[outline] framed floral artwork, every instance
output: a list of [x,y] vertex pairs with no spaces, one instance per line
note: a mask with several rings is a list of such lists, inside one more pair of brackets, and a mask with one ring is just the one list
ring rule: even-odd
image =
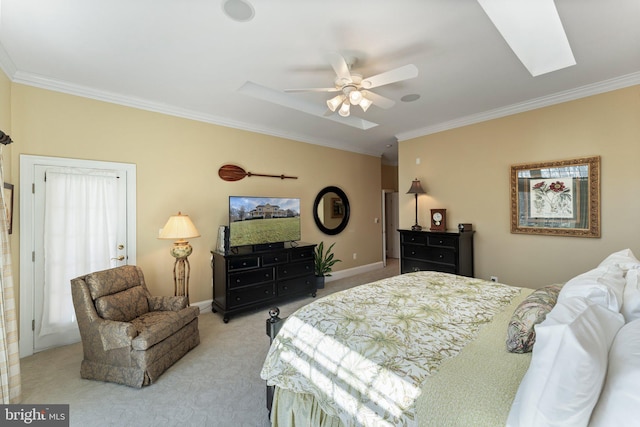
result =
[[530,164],[511,165],[511,233],[583,237],[600,237],[600,156],[589,157]]

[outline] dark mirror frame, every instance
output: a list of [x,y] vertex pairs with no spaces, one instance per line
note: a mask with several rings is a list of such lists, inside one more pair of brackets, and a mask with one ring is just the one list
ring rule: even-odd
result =
[[[349,201],[345,193],[340,188],[333,186],[328,186],[321,190],[316,197],[313,206],[313,214],[316,225],[323,233],[330,235],[334,235],[338,234],[344,230],[348,223],[350,215],[350,206]],[[334,193],[342,199],[344,207],[344,215],[339,225],[335,228],[327,228],[320,219],[318,215],[318,207],[324,196],[329,193]]]

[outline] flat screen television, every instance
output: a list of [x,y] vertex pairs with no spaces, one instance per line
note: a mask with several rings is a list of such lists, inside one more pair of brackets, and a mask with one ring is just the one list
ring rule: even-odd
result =
[[234,247],[254,245],[260,245],[298,241],[301,237],[300,214],[300,198],[229,196],[229,246]]

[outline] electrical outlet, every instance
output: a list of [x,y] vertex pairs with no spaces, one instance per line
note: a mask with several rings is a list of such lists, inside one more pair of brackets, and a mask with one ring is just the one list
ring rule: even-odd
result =
[[493,282],[498,282],[498,277],[496,276],[491,276],[490,279]]
[[353,259],[356,260],[357,258],[357,253],[353,253]]

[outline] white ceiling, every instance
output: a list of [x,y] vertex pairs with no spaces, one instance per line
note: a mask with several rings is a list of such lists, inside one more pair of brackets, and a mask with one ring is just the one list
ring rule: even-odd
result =
[[[236,22],[224,13],[222,0],[0,0],[0,64],[12,81],[212,123],[380,156],[389,164],[397,161],[397,141],[640,83],[640,0],[556,0],[556,6],[577,64],[561,70],[533,77],[517,58],[476,0],[249,0],[256,14],[250,21]],[[415,64],[420,71],[417,78],[376,88],[374,92],[397,101],[388,111],[373,106],[365,113],[352,107],[352,115],[379,124],[365,131],[340,123],[340,116],[330,120],[253,97],[238,91],[246,82],[263,86],[305,109],[322,108],[333,93],[284,93],[284,89],[332,86],[335,74],[325,56],[332,51],[357,58],[353,71],[369,76],[408,64]],[[421,95],[416,102],[401,102],[401,97],[412,94]]]

